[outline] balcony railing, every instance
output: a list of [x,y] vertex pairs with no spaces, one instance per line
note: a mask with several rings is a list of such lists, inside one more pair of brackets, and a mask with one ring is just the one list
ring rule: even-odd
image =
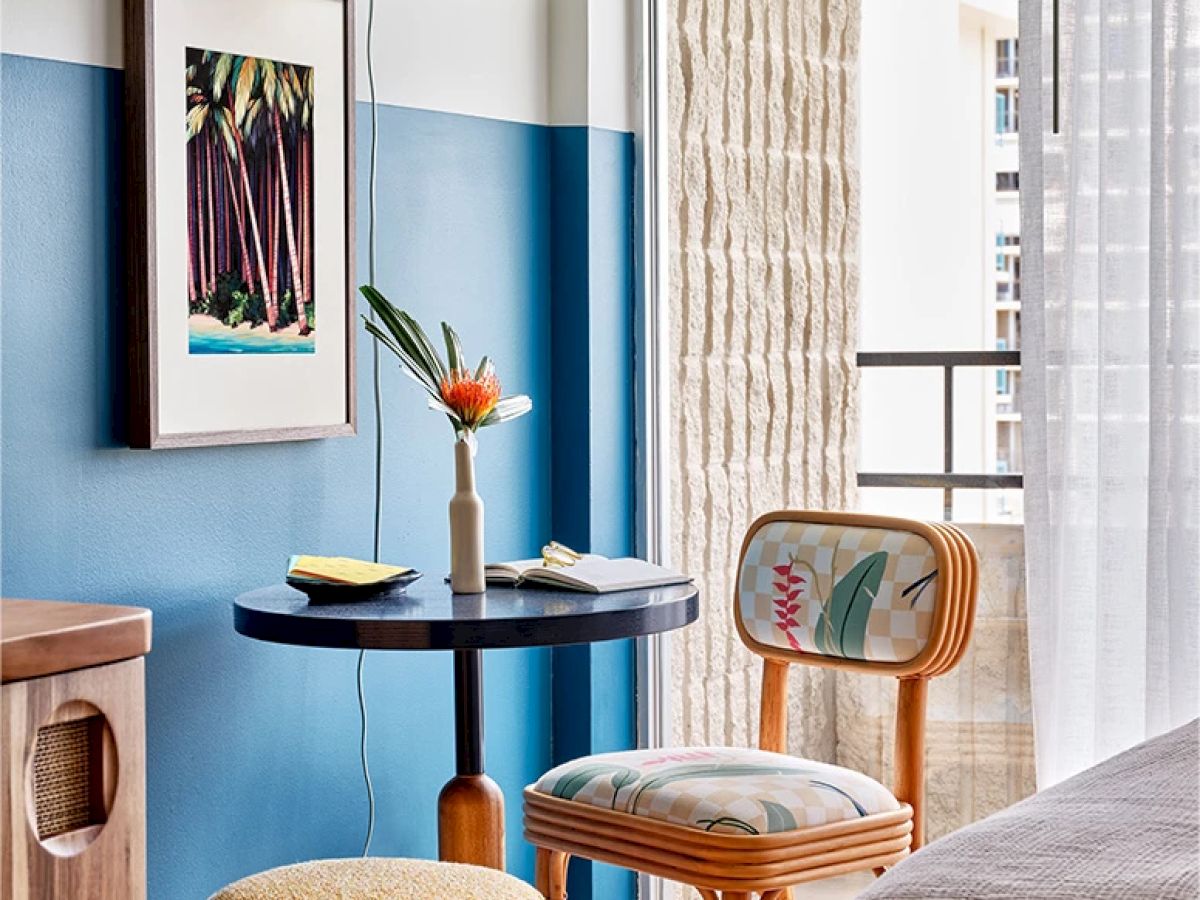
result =
[[1014,350],[975,351],[932,351],[858,352],[857,363],[860,368],[924,367],[943,369],[943,471],[926,473],[858,472],[857,484],[861,487],[941,488],[943,492],[943,515],[948,522],[953,516],[953,490],[958,489],[1019,489],[1023,487],[1023,476],[1019,473],[962,473],[953,471],[954,453],[954,372],[956,368],[975,367],[1011,367],[1020,365],[1020,351]]

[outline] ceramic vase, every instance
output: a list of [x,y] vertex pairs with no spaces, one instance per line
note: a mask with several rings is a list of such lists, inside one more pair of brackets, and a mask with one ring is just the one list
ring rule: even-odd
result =
[[451,588],[454,593],[475,594],[485,591],[483,539],[484,511],[483,503],[475,489],[474,462],[472,448],[466,440],[458,440],[455,444],[455,471],[456,489],[449,505],[451,556]]

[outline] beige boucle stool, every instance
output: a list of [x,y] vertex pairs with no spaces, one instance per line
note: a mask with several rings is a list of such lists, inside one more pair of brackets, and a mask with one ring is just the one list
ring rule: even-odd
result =
[[243,879],[217,892],[210,900],[444,900],[543,900],[534,888],[500,871],[471,865],[395,858],[353,858],[315,861],[279,867]]

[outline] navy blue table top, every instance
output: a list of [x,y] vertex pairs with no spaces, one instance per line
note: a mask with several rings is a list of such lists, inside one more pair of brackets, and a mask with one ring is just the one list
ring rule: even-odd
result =
[[414,584],[357,602],[314,604],[300,591],[282,583],[240,595],[234,603],[235,628],[241,634],[263,641],[317,647],[366,649],[443,650],[541,646],[591,642],[651,634],[680,628],[696,620],[699,614],[698,591],[694,584],[600,594],[537,588],[491,588],[484,594],[454,595],[442,580],[427,576]]

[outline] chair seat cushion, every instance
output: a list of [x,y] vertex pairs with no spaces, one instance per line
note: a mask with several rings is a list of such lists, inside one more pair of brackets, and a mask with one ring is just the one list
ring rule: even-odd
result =
[[697,747],[662,750],[640,750],[601,754],[578,759],[550,770],[533,786],[534,792],[716,833],[753,835],[784,832],[898,810],[901,806],[892,794],[875,780],[846,768],[754,749]]
[[541,900],[541,896],[533,887],[499,871],[475,866],[410,859],[368,858],[321,860],[280,867],[245,878],[219,891],[210,900],[362,900]]

